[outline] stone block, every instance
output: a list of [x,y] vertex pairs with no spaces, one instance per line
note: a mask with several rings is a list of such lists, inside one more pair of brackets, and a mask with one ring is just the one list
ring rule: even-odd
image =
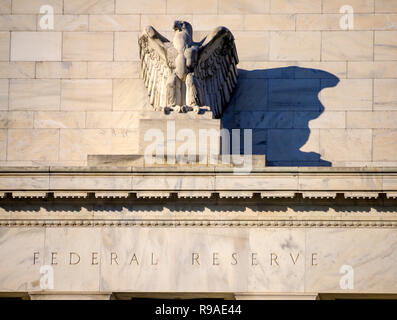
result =
[[107,167],[105,166],[116,167],[122,167],[126,168],[135,166],[136,167],[144,167],[143,155],[88,155],[87,160],[87,165],[90,166]]
[[[331,112],[326,111],[320,114],[320,116],[318,112],[313,112],[307,111],[309,112],[295,112],[294,118],[294,122],[293,127],[296,128],[301,128],[303,129],[309,127],[310,129],[331,128],[345,128],[346,126],[345,116],[345,112],[341,111],[329,111]],[[313,119],[310,120],[308,124],[308,119]]]
[[[295,292],[304,292],[303,282],[305,278],[305,261],[302,257],[307,255],[306,251],[305,236],[305,232],[300,230],[292,235],[291,231],[287,229],[273,230],[268,234],[273,238],[267,243],[263,243],[263,235],[260,229],[251,229],[249,237],[249,245],[252,252],[258,252],[256,262],[261,266],[248,276],[248,292],[259,292],[260,288],[267,286],[278,292],[284,292],[291,289]],[[284,246],[283,242],[287,237],[291,240],[292,247],[288,247]],[[276,280],[279,275],[283,278],[288,277],[291,282]],[[293,264],[294,272],[291,272],[287,266]],[[248,263],[248,267],[253,264],[252,259]],[[294,257],[295,264],[292,262],[291,257]],[[301,259],[297,256],[301,254]]]
[[139,123],[139,118],[136,112],[120,112],[114,111],[112,112],[87,112],[86,127],[89,128],[115,128],[134,129],[138,129]]
[[270,175],[264,179],[256,179],[253,177],[241,176],[230,174],[231,175],[223,174],[217,174],[215,181],[215,190],[278,190],[296,190],[298,186],[298,181],[297,177],[275,174],[277,175]]
[[[296,17],[296,30],[306,30],[311,31],[315,30],[326,31],[343,31],[340,26],[340,22],[344,15],[345,14],[334,13],[328,14],[298,14]],[[396,29],[395,25],[397,20],[397,15],[379,14],[376,15],[372,14],[364,14],[356,13],[354,16],[354,24],[353,31],[370,30],[383,30]]]
[[140,15],[106,15],[100,14],[102,15],[89,15],[89,30],[92,31],[140,31]]
[[269,32],[234,32],[237,50],[240,61],[268,60],[269,54]]
[[131,190],[131,176],[127,174],[127,175],[120,174],[119,176],[115,176],[110,179],[106,176],[98,174],[94,176],[90,175],[86,176],[85,175],[68,177],[69,176],[55,175],[50,176],[50,188],[57,190],[111,190]]
[[[393,28],[393,17],[392,19],[388,18],[384,15],[381,16],[372,14],[356,14],[354,17],[354,30],[381,30],[385,29],[385,30],[389,29],[389,27]],[[390,20],[391,24],[388,24]]]
[[[316,165],[320,166],[324,162],[321,158],[319,151],[318,130],[311,130],[306,127],[305,129],[272,129],[268,130],[267,160],[274,163],[275,162],[279,165],[298,166],[306,164]],[[305,146],[304,150],[301,149]],[[323,159],[327,160],[329,159],[325,158]]]
[[138,42],[139,32],[116,32],[115,35],[114,61],[139,61],[139,47]]
[[374,11],[374,2],[378,0],[352,0],[348,2],[347,2],[343,0],[323,0],[323,5],[322,12],[325,13],[339,13],[340,8],[345,5],[349,5],[353,7],[354,11],[354,13],[373,13]]
[[142,79],[113,79],[113,110],[141,110],[145,108],[150,108],[149,101],[146,88],[144,86]]
[[320,153],[327,161],[365,161],[372,160],[372,129],[320,129]]
[[154,26],[157,31],[162,32],[169,32],[172,30],[173,24],[175,20],[181,20],[190,22],[193,26],[194,31],[199,29],[195,22],[193,25],[193,15],[174,15],[166,14],[168,15],[162,14],[141,14],[141,21],[140,30],[144,30],[145,27],[150,25]]
[[[9,175],[0,179],[0,190],[48,190],[49,186],[49,181],[48,176],[40,174],[33,174],[19,175]],[[19,161],[24,166],[31,166],[33,162],[29,161]],[[16,164],[18,161],[10,161],[6,162]]]
[[140,78],[141,69],[140,62],[135,61],[133,62],[122,61],[120,62],[88,62],[88,73],[87,78],[104,79],[131,78],[135,79],[136,78]]
[[193,15],[193,22],[192,24],[195,31],[211,31],[219,26],[226,26],[231,32],[244,30],[244,15],[222,15],[202,14]]
[[[317,266],[312,266],[310,262],[306,264],[306,271],[310,273],[310,277],[305,278],[305,290],[312,292],[317,292],[321,286],[323,292],[338,292],[342,295],[346,293],[347,289],[342,289],[339,282],[341,277],[340,268],[344,265],[350,265],[354,271],[354,292],[362,292],[384,293],[393,291],[389,284],[395,273],[392,267],[391,279],[387,280],[388,269],[384,266],[395,261],[396,257],[393,249],[384,243],[395,243],[394,237],[394,233],[387,230],[381,230],[377,228],[351,228],[347,229],[339,228],[327,229],[329,230],[317,229],[313,229],[307,230],[306,237],[307,244],[306,250],[311,253],[318,253],[316,256],[318,260]],[[383,257],[378,264],[376,257],[380,255]]]
[[33,265],[33,260],[29,258],[32,256],[32,252],[44,249],[45,229],[32,227],[32,228],[23,229],[11,228],[2,228],[2,231],[0,240],[4,245],[1,246],[0,253],[3,256],[9,256],[8,262],[4,261],[0,262],[0,272],[7,275],[1,282],[1,287],[3,291],[6,288],[14,288],[17,290],[23,285],[26,289],[24,290],[33,290],[39,288],[38,275],[40,275],[40,268],[42,264]]
[[372,110],[372,80],[368,79],[341,79],[337,86],[331,88],[327,83],[331,80],[323,79],[321,81],[322,90],[320,93],[320,99],[326,110]]
[[137,154],[139,150],[138,134],[136,130],[128,129],[61,129],[60,136],[60,160],[67,161],[73,161],[86,160],[88,154]]
[[270,0],[257,1],[255,0],[218,0],[218,10],[219,14],[256,14],[269,13],[270,7]]
[[115,7],[115,0],[64,0],[64,14],[110,14],[114,13]]
[[376,0],[375,3],[375,12],[378,13],[388,13],[392,12],[397,13],[397,4],[395,1],[385,0]]
[[364,61],[373,59],[373,32],[367,31],[334,31],[330,32],[322,32],[322,50],[321,54],[322,60],[341,61],[348,60],[359,61],[364,60]]
[[296,14],[296,30],[302,30],[311,31],[318,30],[316,31],[329,30],[340,30],[339,22],[341,15],[335,14]]
[[[174,119],[170,118],[167,122],[162,119],[141,119],[139,123],[139,140],[140,150],[139,154],[144,154],[147,152],[161,157],[169,152],[173,155],[188,155],[193,157],[202,155],[207,156],[207,161],[213,155],[219,155],[220,149],[220,120],[212,119]],[[173,146],[168,144],[170,141],[175,147],[175,149],[166,149]],[[163,155],[160,150],[157,153],[157,147],[163,149]],[[164,159],[169,164],[173,164],[168,159]],[[189,144],[189,150],[187,147]]]
[[[299,142],[304,142],[304,143],[299,150],[301,152],[296,154],[299,155],[298,160],[305,159],[304,161],[300,163],[301,165],[318,166],[331,166],[331,163],[326,158],[322,158],[320,151],[320,129],[304,128],[306,129],[299,129],[299,134],[302,140],[295,140]],[[295,164],[298,162],[285,162],[290,166]],[[307,137],[308,129],[310,134],[305,142],[303,138]]]
[[339,62],[341,61],[333,62],[316,62],[314,61],[312,62],[299,61],[295,64],[300,68],[296,68],[294,74],[294,78],[300,79],[304,78],[311,79],[317,79],[315,78],[325,79],[329,78],[335,80],[335,77],[340,79],[347,77],[346,64],[345,62]]
[[9,98],[8,94],[9,92],[9,80],[7,79],[0,79],[0,110],[8,110],[9,101],[8,97]]
[[[54,15],[54,29],[50,31],[88,31],[88,15],[68,15],[64,14],[66,15]],[[50,30],[41,30],[40,23],[40,15],[37,21],[37,31],[42,31],[47,32]]]
[[70,79],[77,78],[87,78],[87,62],[79,62],[65,61],[63,62],[36,62],[36,78],[50,78],[57,79],[62,78],[60,79],[66,78]]
[[60,105],[61,86],[59,80],[23,79],[10,79],[10,91],[9,104],[10,110],[58,110]]
[[21,78],[34,78],[35,74],[35,63],[33,62],[0,62],[0,78],[12,78],[16,79]]
[[60,32],[13,32],[11,42],[11,55],[10,59],[13,61],[61,61],[62,35]]
[[100,110],[110,110],[112,107],[112,80],[62,80],[61,109],[65,111]]
[[270,60],[300,60],[307,61],[320,60],[320,54],[321,36],[320,32],[297,32],[282,31],[278,32],[270,32]]
[[116,0],[116,6],[115,10],[117,14],[166,14],[167,0],[153,0],[149,1],[145,0],[136,0],[132,1],[128,0]]
[[146,190],[150,189],[155,190],[179,190],[183,189],[198,190],[214,190],[215,178],[212,176],[182,176],[176,177],[158,174],[153,176],[144,176],[134,175],[132,178],[132,185],[135,190]]
[[11,0],[0,0],[0,13],[3,14],[7,14],[11,13]]
[[35,112],[34,117],[34,128],[85,128],[85,112],[53,112],[47,111],[45,112]]
[[375,30],[396,30],[397,28],[397,14],[375,14],[373,20],[373,25]]
[[0,15],[0,31],[36,31],[36,16],[34,15]]
[[[5,161],[7,157],[7,130],[5,129],[0,129],[0,160]],[[1,122],[1,118],[0,119],[0,124]],[[0,116],[1,117],[1,114]]]
[[62,14],[63,12],[63,1],[61,0],[12,0],[12,14],[39,14],[41,6],[45,5],[49,5],[54,8],[54,13],[58,13]]
[[10,60],[10,33],[8,32],[0,32],[0,61],[6,61]]
[[248,78],[257,79],[267,79],[272,78],[283,79],[294,78],[294,73],[293,68],[290,68],[290,62],[274,61],[241,61],[238,65],[239,69],[239,79],[244,79]]
[[374,60],[397,60],[397,31],[375,31],[374,55]]
[[393,30],[397,29],[396,25],[397,21],[397,14],[356,14],[354,20],[354,29],[357,30]]
[[238,128],[253,128],[251,129],[260,128],[266,129],[269,128],[292,128],[294,119],[294,113],[289,111],[283,112],[275,112],[253,111],[243,111],[236,114],[236,124]]
[[59,159],[59,130],[55,129],[8,129],[8,136],[7,159],[10,160],[50,160],[55,161]]
[[244,24],[245,30],[250,31],[264,31],[295,30],[295,16],[291,14],[261,14],[263,15],[255,14],[244,15]]
[[238,80],[237,86],[229,104],[228,110],[239,111],[252,111],[254,110],[259,111],[267,109],[269,96],[268,93],[268,79],[259,79],[243,78]]
[[397,84],[397,79],[374,79],[374,110],[397,110],[397,90],[396,92]]
[[386,78],[397,78],[397,61],[373,61],[359,62],[349,61],[347,66],[348,72],[348,78],[356,78],[360,79],[367,78],[373,78],[377,79]]
[[11,111],[6,112],[0,112],[0,128],[33,128],[33,112],[19,111]]
[[320,79],[269,79],[269,103],[268,110],[290,110],[294,111],[307,110],[320,110],[321,106],[321,103],[317,96],[321,88],[320,85]]
[[216,14],[218,10],[218,5],[217,1],[209,0],[199,0],[187,1],[171,0],[167,0],[167,4],[166,9],[168,14]]
[[109,32],[63,32],[63,60],[68,61],[109,61],[113,60],[113,33]]
[[271,1],[270,10],[271,13],[289,13],[293,14],[300,13],[321,13],[321,4],[322,6],[321,0],[296,0],[292,1],[288,0],[279,0],[275,1]]
[[346,112],[346,128],[368,128],[385,129],[389,128],[390,129],[397,128],[397,111],[373,111],[363,112],[356,111],[352,112]]

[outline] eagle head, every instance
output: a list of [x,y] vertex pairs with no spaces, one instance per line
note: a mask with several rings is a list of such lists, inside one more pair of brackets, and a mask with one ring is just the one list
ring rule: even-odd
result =
[[187,32],[191,37],[192,33],[192,27],[190,23],[186,21],[175,20],[174,23],[173,28],[175,32]]

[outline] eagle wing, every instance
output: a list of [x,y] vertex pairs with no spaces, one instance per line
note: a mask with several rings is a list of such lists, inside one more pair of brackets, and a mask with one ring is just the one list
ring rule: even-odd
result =
[[167,80],[172,71],[175,67],[174,63],[176,54],[176,50],[172,45],[169,40],[156,31],[153,27],[148,26],[142,34],[139,39],[141,67],[141,75],[142,77],[149,96],[149,101],[155,110],[160,110],[166,106],[167,101],[166,90]]
[[233,35],[226,27],[218,27],[202,41],[202,45],[199,50],[198,57],[198,62],[194,72],[198,80],[198,94],[201,105],[210,106],[216,118],[220,117],[223,111],[227,106],[231,98],[234,89],[237,83],[237,65],[239,61]]

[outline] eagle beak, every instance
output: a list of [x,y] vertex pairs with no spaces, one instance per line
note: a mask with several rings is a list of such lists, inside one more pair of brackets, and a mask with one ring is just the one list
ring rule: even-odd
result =
[[176,31],[178,30],[181,31],[181,25],[179,21],[175,21],[174,24],[173,28],[175,32]]

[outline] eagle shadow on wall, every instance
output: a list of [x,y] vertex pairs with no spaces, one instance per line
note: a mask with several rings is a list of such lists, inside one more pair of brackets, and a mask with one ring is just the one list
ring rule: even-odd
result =
[[[174,34],[172,43],[151,26],[146,27],[139,40],[142,76],[147,89],[150,103],[156,110],[181,112],[194,111],[199,113],[201,109],[211,110],[215,118],[221,118],[222,127],[228,129],[251,129],[253,142],[252,149],[253,154],[266,154],[267,166],[332,166],[331,162],[322,159],[319,153],[312,151],[305,152],[300,149],[307,143],[316,150],[320,150],[320,131],[316,130],[316,136],[311,137],[309,122],[319,117],[325,111],[318,95],[322,89],[336,86],[340,80],[331,73],[321,70],[294,66],[282,68],[249,70],[237,69],[238,57],[233,35],[226,27],[219,27],[199,42],[194,42],[192,26],[187,21],[174,21]],[[244,137],[240,137],[241,145]]]
[[310,150],[321,151],[321,135],[327,134],[326,130],[320,129],[321,125],[317,128],[311,129],[308,122],[313,121],[313,127],[317,127],[315,119],[320,118],[325,109],[319,98],[321,90],[336,86],[339,82],[339,78],[328,72],[317,69],[291,66],[279,68],[249,70],[239,69],[238,85],[232,98],[221,119],[223,127],[229,129],[252,129],[252,137],[253,143],[252,150],[253,154],[266,154],[266,160],[267,166],[331,166],[332,163],[321,158],[321,154]]

